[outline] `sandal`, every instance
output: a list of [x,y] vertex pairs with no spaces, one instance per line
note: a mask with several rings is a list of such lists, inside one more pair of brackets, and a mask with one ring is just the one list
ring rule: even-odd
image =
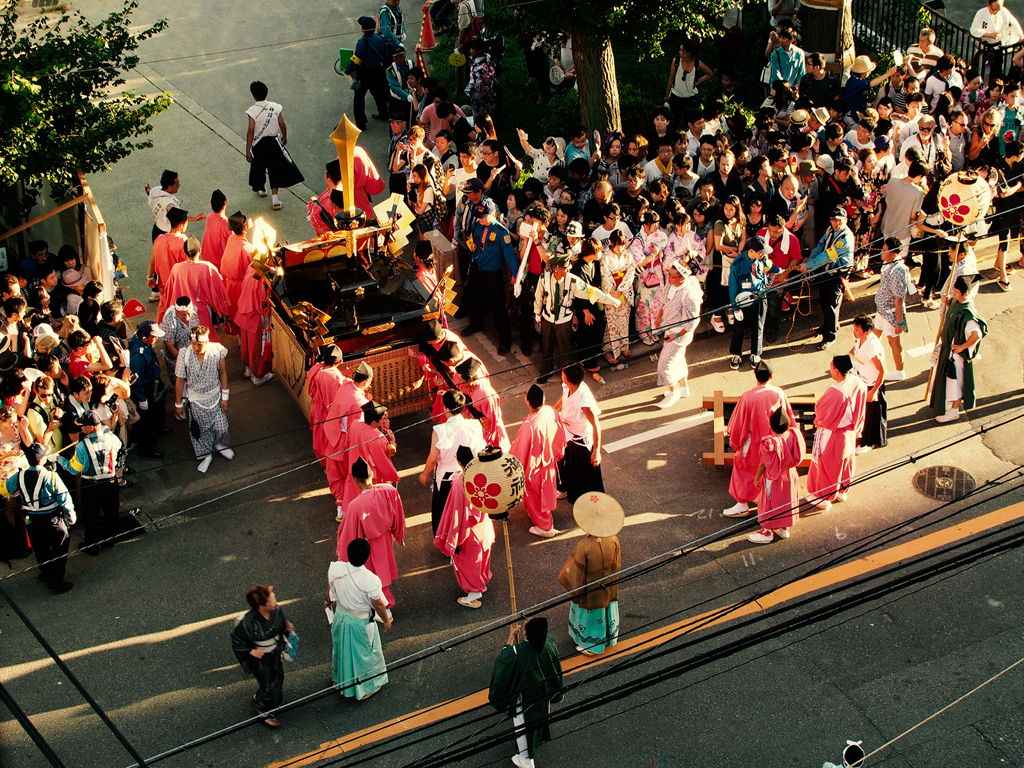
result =
[[997,280],[998,286],[1004,291],[1010,291],[1012,287],[1011,286],[1008,280],[1007,281]]
[[612,366],[614,366],[618,364],[618,359],[613,357],[610,355],[606,355],[605,358],[608,363]]
[[136,481],[130,481],[122,479],[119,479],[118,486],[123,489],[130,488],[136,485]]

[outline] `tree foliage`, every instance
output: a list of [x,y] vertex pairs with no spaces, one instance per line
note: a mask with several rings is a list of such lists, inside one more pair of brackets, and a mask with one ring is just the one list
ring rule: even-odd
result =
[[119,90],[125,83],[123,73],[138,64],[137,50],[141,42],[165,29],[165,19],[134,34],[130,28],[130,15],[138,6],[137,0],[125,0],[124,8],[94,25],[78,12],[54,17],[43,17],[19,26],[16,2],[9,4],[0,19],[0,187],[17,188],[19,182],[25,186],[19,214],[26,217],[46,180],[58,191],[71,188],[76,167],[88,173],[104,170],[136,149],[152,147],[152,142],[137,140],[152,130],[148,119],[170,107],[170,94],[145,97]]

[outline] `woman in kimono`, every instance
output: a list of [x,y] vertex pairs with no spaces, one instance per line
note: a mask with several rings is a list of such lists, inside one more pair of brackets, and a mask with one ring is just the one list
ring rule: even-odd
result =
[[693,273],[696,264],[681,259],[672,262],[668,268],[668,283],[663,306],[658,313],[656,324],[664,336],[664,343],[658,359],[658,385],[668,387],[663,398],[657,405],[662,409],[668,409],[681,399],[689,397],[688,370],[686,351],[693,338],[699,322],[703,295],[700,284]]
[[604,349],[606,359],[614,370],[623,370],[627,365],[619,362],[620,357],[629,358],[629,318],[634,299],[635,264],[632,257],[626,250],[627,240],[621,230],[614,230],[609,238],[608,247],[601,260],[602,290],[620,301],[619,307],[606,306],[606,324],[604,338],[605,344]]
[[263,722],[269,727],[276,728],[282,726],[278,719],[264,713],[280,706],[283,698],[283,673],[282,654],[285,636],[291,634],[294,629],[277,603],[273,586],[257,585],[249,590],[246,597],[250,610],[242,616],[231,633],[232,650],[244,670],[255,677],[259,685],[258,691],[253,697],[253,704],[258,713],[264,716]]
[[747,538],[754,543],[770,543],[776,535],[784,539],[789,538],[791,528],[797,519],[799,506],[799,480],[797,469],[803,459],[806,446],[798,427],[794,427],[785,409],[779,408],[771,414],[769,421],[773,434],[762,437],[760,445],[760,462],[755,474],[755,484],[759,489],[757,502],[760,530]]
[[658,334],[655,328],[658,324],[656,320],[661,310],[662,298],[668,283],[666,269],[667,265],[664,252],[668,244],[668,234],[659,228],[661,216],[655,211],[649,211],[644,215],[641,229],[628,248],[636,264],[637,277],[636,294],[636,327],[644,344],[651,346],[656,343]]
[[190,345],[180,351],[175,368],[176,384],[175,416],[180,422],[186,419],[184,407],[187,397],[189,430],[193,448],[199,462],[198,471],[205,474],[211,464],[214,450],[230,461],[235,453],[228,447],[229,439],[227,415],[230,391],[229,392],[225,359],[229,351],[218,343],[210,341],[209,328],[204,325],[198,325],[190,331]]

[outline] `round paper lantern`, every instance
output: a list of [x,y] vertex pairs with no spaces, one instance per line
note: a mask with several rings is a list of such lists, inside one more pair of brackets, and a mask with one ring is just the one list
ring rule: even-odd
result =
[[476,456],[464,469],[464,490],[467,499],[472,506],[485,512],[494,519],[505,519],[513,508],[523,499],[525,488],[525,473],[520,461],[513,456],[503,454],[499,447],[490,446]]
[[973,223],[986,214],[991,200],[991,190],[987,182],[983,180],[973,171],[962,171],[946,178],[940,185],[939,198],[940,209],[943,216],[947,221],[957,226],[961,226]]

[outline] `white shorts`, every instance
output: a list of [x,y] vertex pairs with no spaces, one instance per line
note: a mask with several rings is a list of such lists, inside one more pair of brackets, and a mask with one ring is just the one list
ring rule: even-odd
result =
[[894,338],[898,336],[895,327],[880,314],[876,313],[874,320],[875,328],[881,330],[884,336],[890,338]]

